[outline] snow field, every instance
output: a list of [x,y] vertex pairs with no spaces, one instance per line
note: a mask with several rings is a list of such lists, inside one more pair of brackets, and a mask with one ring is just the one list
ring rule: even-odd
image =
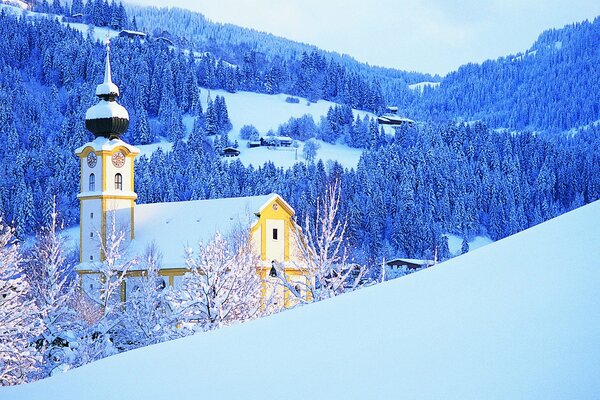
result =
[[595,399],[600,392],[600,381],[596,378],[600,365],[600,299],[597,295],[600,285],[600,202],[596,202],[515,235],[417,273],[329,300],[247,323],[117,355],[42,381],[22,386],[0,389],[0,399],[128,399],[265,398],[391,399],[396,398],[447,399]]

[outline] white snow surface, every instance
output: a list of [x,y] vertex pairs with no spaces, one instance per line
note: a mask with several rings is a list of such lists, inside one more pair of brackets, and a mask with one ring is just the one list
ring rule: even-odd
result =
[[[228,136],[232,142],[238,140],[240,156],[225,160],[232,161],[238,159],[245,165],[262,166],[266,161],[271,161],[278,167],[289,168],[297,162],[304,162],[302,155],[303,141],[298,141],[299,146],[297,150],[291,147],[267,147],[247,148],[248,140],[240,139],[240,129],[245,125],[252,125],[256,127],[261,135],[265,136],[269,130],[276,131],[279,126],[287,121],[292,117],[300,117],[306,114],[310,114],[317,124],[322,116],[326,116],[329,108],[336,105],[336,103],[320,100],[315,103],[311,103],[306,99],[298,97],[300,103],[289,103],[284,100],[290,95],[284,94],[269,95],[243,91],[232,93],[222,90],[209,90],[202,87],[201,100],[203,110],[206,110],[208,94],[214,100],[217,95],[224,97],[227,105],[229,117],[233,127]],[[362,151],[342,144],[333,145],[322,141],[317,141],[320,145],[316,158],[324,161],[335,160],[347,168],[356,168]],[[165,152],[171,150],[173,144],[164,140],[159,143],[139,146],[142,154],[149,156],[159,147]],[[193,125],[193,118],[184,117],[184,124],[189,135]],[[353,110],[354,115],[358,115],[362,118],[366,115],[375,116],[364,111]],[[388,134],[394,134],[392,129]]]
[[423,81],[425,82],[421,82],[413,84],[408,84],[408,88],[412,90],[416,90],[422,93],[425,87],[436,88],[440,85],[440,82]]
[[[269,130],[276,131],[279,126],[287,121],[292,117],[300,117],[309,113],[317,123],[335,103],[323,100],[312,103],[305,99],[298,97],[300,103],[289,103],[284,100],[290,95],[284,94],[269,95],[243,91],[232,93],[221,90],[210,90],[202,88],[201,99],[203,110],[206,110],[208,94],[214,100],[217,95],[224,97],[227,105],[229,117],[233,127],[228,136],[232,142],[237,140],[239,144],[240,156],[227,159],[231,161],[238,159],[245,165],[262,166],[266,161],[271,161],[278,167],[288,168],[299,162],[305,161],[302,156],[303,142],[298,140],[299,148],[283,147],[271,148],[265,147],[247,148],[248,141],[240,139],[240,129],[245,125],[252,125],[256,127],[261,135],[265,136]],[[333,160],[337,161],[346,168],[356,168],[363,150],[354,148],[341,144],[334,145],[321,141],[317,141],[321,146],[317,152],[316,160],[320,159],[324,161]],[[173,147],[170,142],[164,141],[149,145],[140,146],[141,152],[148,156],[159,147],[168,152]],[[353,115],[376,117],[373,113],[353,109]],[[193,124],[193,119],[184,117],[184,122],[187,132],[191,131]],[[394,130],[390,127],[384,127],[387,134],[394,135]]]
[[[303,141],[298,141],[299,149],[280,147],[270,149],[266,147],[247,148],[247,140],[240,139],[239,130],[245,125],[254,125],[261,135],[265,136],[269,130],[276,131],[281,124],[285,123],[292,117],[298,118],[306,114],[310,114],[318,125],[321,116],[326,116],[329,108],[335,106],[333,102],[322,100],[312,103],[303,98],[292,96],[299,99],[300,103],[289,103],[284,100],[290,95],[284,94],[267,95],[241,91],[232,93],[222,90],[210,90],[210,96],[214,100],[217,95],[224,97],[227,105],[229,117],[233,127],[229,134],[230,141],[238,140],[240,153],[239,159],[245,165],[251,164],[257,167],[270,160],[277,166],[287,168],[298,162],[304,162],[302,155]],[[321,146],[317,153],[316,160],[336,160],[346,168],[356,168],[362,151],[342,144],[333,145],[322,141],[317,141]],[[206,111],[207,103],[208,89],[202,89],[201,100],[203,108]],[[374,114],[358,110],[353,110],[354,118],[358,114],[362,119],[366,114],[375,118]]]
[[[451,254],[455,256],[461,254],[462,244],[463,239],[459,236],[451,234],[444,234],[448,239],[448,246]],[[468,241],[469,247],[469,251],[472,251],[481,247],[489,244],[493,242],[489,237],[485,236],[477,236]]]
[[0,398],[15,400],[44,399],[187,399],[208,398],[231,399],[285,398],[370,399],[595,399],[599,396],[600,344],[600,202],[595,202],[545,223],[438,265],[393,281],[263,319],[120,354],[36,383],[0,389]]
[[19,8],[22,10],[29,10],[30,6],[26,3],[20,0],[3,0],[0,2],[0,6],[5,6],[3,5],[10,6]]

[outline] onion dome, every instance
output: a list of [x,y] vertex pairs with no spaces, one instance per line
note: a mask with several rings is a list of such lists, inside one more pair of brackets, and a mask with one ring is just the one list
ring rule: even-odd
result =
[[97,137],[105,137],[109,139],[118,139],[128,129],[129,123],[129,115],[126,109],[115,101],[119,94],[119,89],[112,81],[109,56],[110,50],[109,41],[107,38],[107,48],[105,68],[104,79],[103,83],[99,84],[96,89],[96,95],[99,99],[98,103],[87,110],[86,115],[86,128]]

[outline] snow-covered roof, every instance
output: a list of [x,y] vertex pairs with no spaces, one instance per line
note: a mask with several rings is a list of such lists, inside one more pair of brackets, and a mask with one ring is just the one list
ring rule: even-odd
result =
[[[98,103],[88,109],[85,116],[86,120],[109,118],[117,117],[118,118],[129,119],[129,115],[127,110],[116,102],[114,101],[99,100]],[[98,94],[98,89],[96,93]]]
[[423,266],[424,265],[432,265],[435,263],[431,260],[414,259],[410,258],[396,258],[385,261],[387,264],[396,263],[403,263],[419,265]]
[[411,119],[405,117],[401,117],[393,114],[385,114],[377,118],[380,123],[398,124],[396,123],[414,123],[415,121]]
[[120,34],[121,33],[124,33],[130,35],[141,36],[145,37],[146,35],[146,33],[140,31],[128,30],[121,30]]
[[75,154],[81,154],[86,148],[91,147],[95,151],[111,151],[118,147],[124,147],[131,153],[137,154],[141,151],[136,147],[131,145],[119,139],[110,139],[103,137],[98,137],[92,141],[87,143],[75,150]]
[[257,214],[275,198],[287,205],[276,193],[268,195],[178,202],[143,204],[135,206],[134,220],[135,226],[135,238],[131,243],[129,251],[132,255],[143,253],[147,246],[154,241],[163,257],[162,268],[176,268],[185,266],[184,259],[185,249],[189,247],[196,251],[199,242],[205,243],[211,240],[216,232],[226,235],[239,228],[248,230],[258,219]]

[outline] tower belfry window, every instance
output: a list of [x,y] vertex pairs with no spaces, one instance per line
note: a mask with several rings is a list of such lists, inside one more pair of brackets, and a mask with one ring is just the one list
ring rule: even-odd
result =
[[89,177],[89,191],[95,191],[95,177],[94,173],[91,173]]
[[278,240],[278,230],[275,228],[274,227],[272,234],[273,232],[273,240]]
[[122,187],[123,184],[122,179],[122,175],[119,173],[118,172],[115,176],[115,190],[123,190]]

